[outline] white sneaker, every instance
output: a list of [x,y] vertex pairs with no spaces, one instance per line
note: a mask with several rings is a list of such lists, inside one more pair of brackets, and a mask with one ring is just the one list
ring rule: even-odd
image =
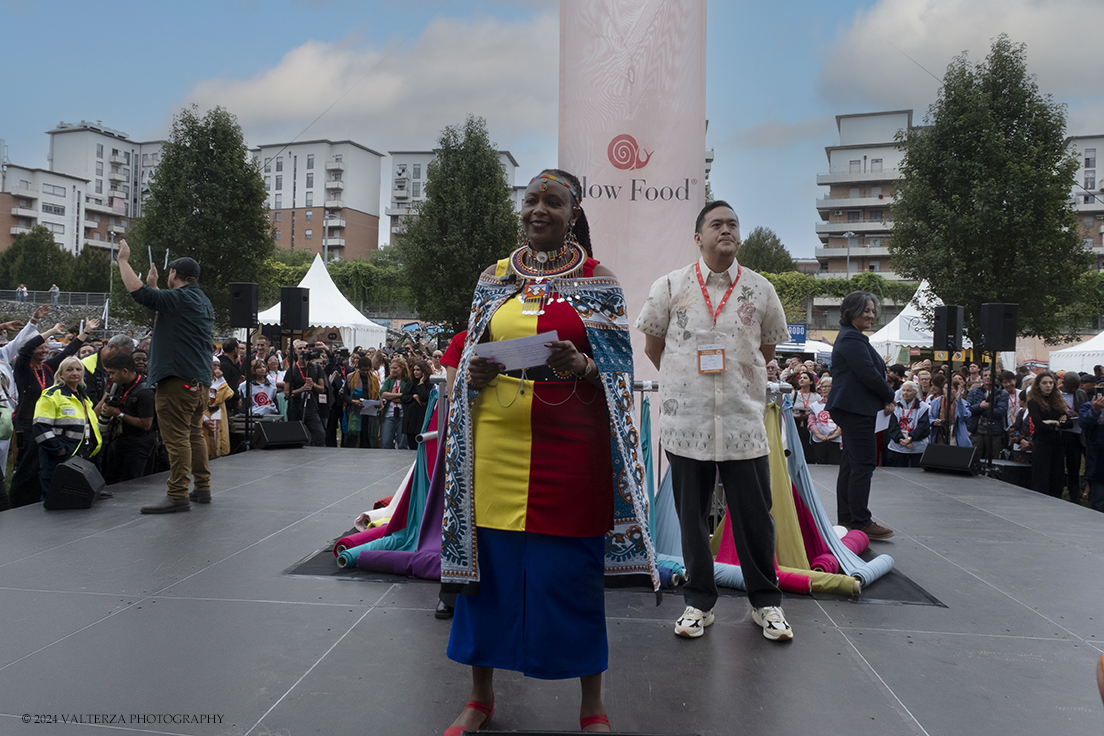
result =
[[764,637],[771,640],[792,640],[793,632],[784,615],[782,608],[776,605],[752,609],[752,618],[755,623],[762,627]]
[[676,635],[687,638],[696,638],[702,636],[704,632],[704,628],[710,626],[714,621],[715,617],[712,610],[704,611],[688,605],[676,623],[675,630]]

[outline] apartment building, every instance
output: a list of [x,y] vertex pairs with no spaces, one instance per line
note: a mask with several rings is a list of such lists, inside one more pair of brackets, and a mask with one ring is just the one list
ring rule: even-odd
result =
[[[427,167],[437,154],[433,151],[389,151],[392,167],[390,184],[391,188],[390,206],[384,212],[389,218],[390,241],[401,235],[404,220],[416,204],[425,200],[425,185],[427,181]],[[499,151],[500,161],[504,169],[505,180],[511,190],[515,211],[520,211],[520,202],[527,185],[514,185],[518,163],[509,151]]]
[[368,257],[378,246],[382,154],[352,141],[315,140],[302,142],[266,144],[250,151],[261,163],[270,208],[269,217],[275,228],[277,246],[290,249],[301,249],[322,254],[327,260],[337,257],[347,260]]
[[106,232],[107,219],[102,223],[94,218],[99,214],[86,209],[84,202],[89,180],[38,168],[31,168],[3,163],[0,167],[0,251],[8,249],[17,235],[30,232],[36,225],[44,226],[52,232],[56,243],[64,249],[73,253],[80,253],[83,236],[91,223],[100,232]]
[[1104,270],[1104,170],[1100,179],[1097,178],[1097,151],[1104,153],[1104,134],[1094,136],[1073,136],[1066,139],[1066,147],[1077,156],[1080,164],[1075,184],[1071,193],[1072,206],[1078,215],[1082,238],[1085,248],[1092,251],[1095,257],[1094,267],[1098,270]]
[[149,179],[160,160],[163,141],[142,142],[132,141],[126,133],[109,128],[98,121],[94,123],[82,120],[78,123],[61,122],[54,129],[47,131],[50,140],[48,157],[49,171],[77,177],[88,182],[83,204],[86,216],[82,226],[82,245],[107,250],[123,234],[131,221],[140,215],[144,197],[148,192]]
[[847,277],[863,271],[876,272],[886,278],[895,279],[889,260],[888,240],[893,224],[890,206],[894,198],[903,154],[896,146],[895,137],[898,132],[912,127],[912,110],[839,115],[836,119],[840,145],[826,147],[829,171],[817,176],[817,184],[829,187],[827,194],[815,202],[821,220],[815,227],[821,244],[814,253],[821,266],[817,275],[824,277]]

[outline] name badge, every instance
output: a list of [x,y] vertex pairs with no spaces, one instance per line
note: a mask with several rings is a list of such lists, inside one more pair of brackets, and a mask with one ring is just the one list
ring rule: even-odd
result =
[[66,406],[67,407],[62,407],[62,416],[76,416],[76,410],[74,407],[70,407]]
[[709,374],[724,373],[726,369],[724,342],[726,335],[715,331],[697,331],[697,348],[698,370],[699,374]]

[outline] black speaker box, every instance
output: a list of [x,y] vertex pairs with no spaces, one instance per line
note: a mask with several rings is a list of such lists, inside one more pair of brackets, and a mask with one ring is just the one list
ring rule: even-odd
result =
[[1016,350],[1017,320],[1017,304],[995,303],[986,303],[981,306],[981,329],[983,348],[991,352]]
[[938,350],[944,350],[952,352],[962,349],[962,345],[964,326],[964,307],[948,305],[935,307],[934,313],[933,336],[933,349]]
[[980,472],[981,466],[980,448],[970,447],[962,447],[929,443],[925,449],[919,466],[926,471],[940,471],[976,475]]
[[1033,488],[1032,477],[1032,466],[1028,463],[1023,463],[1006,460],[994,460],[993,465],[996,472],[995,475],[999,480],[1030,490]]
[[89,509],[95,499],[106,487],[103,477],[92,462],[80,457],[74,457],[57,467],[52,477],[51,484],[45,498],[44,507],[48,510],[77,509]]
[[253,447],[257,449],[281,449],[302,447],[310,442],[310,436],[303,423],[299,421],[289,422],[260,422],[255,425],[253,436]]
[[230,328],[252,328],[257,325],[258,315],[258,291],[259,287],[258,283],[240,282],[231,282],[230,287],[230,308],[229,312]]
[[297,331],[303,331],[309,329],[309,289],[297,287],[281,287],[281,326],[284,330]]

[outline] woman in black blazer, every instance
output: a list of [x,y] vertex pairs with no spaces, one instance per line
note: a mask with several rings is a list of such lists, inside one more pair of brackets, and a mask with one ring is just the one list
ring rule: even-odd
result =
[[840,331],[833,347],[831,371],[833,382],[827,405],[831,417],[842,431],[842,453],[836,491],[838,524],[863,531],[873,540],[888,539],[894,535],[893,530],[873,522],[868,505],[871,481],[876,462],[875,419],[878,411],[892,412],[895,407],[893,391],[887,381],[885,364],[862,331],[870,329],[877,315],[877,299],[869,292],[855,291],[844,298],[841,305]]

